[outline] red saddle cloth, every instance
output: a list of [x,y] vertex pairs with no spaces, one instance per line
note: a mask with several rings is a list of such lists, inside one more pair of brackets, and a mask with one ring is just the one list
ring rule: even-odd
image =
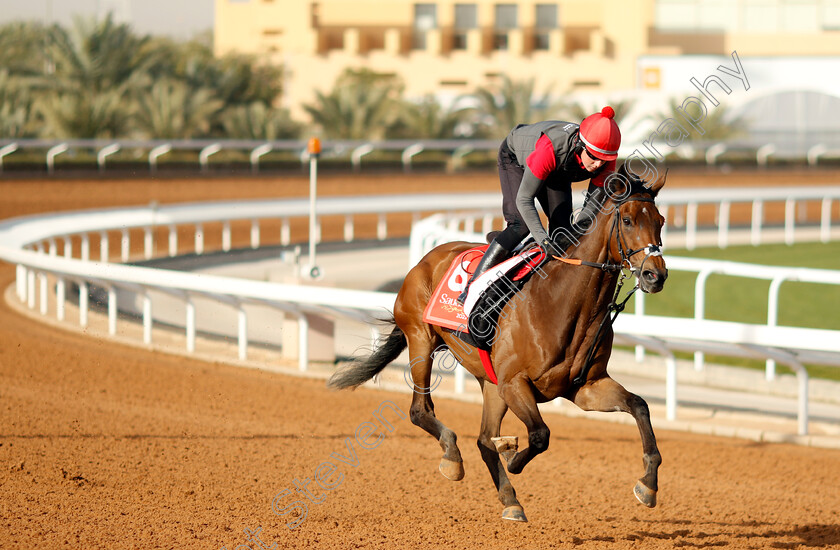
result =
[[480,261],[488,245],[484,245],[465,251],[456,257],[432,294],[431,298],[424,311],[423,320],[427,323],[463,332],[468,333],[468,320],[462,305],[457,302],[457,297],[463,290],[467,282]]
[[[447,328],[469,334],[468,325],[468,320],[463,310],[463,306],[457,302],[457,297],[463,290],[469,278],[474,272],[488,245],[483,245],[465,251],[456,257],[432,294],[431,298],[424,311],[423,320],[427,323]],[[511,278],[515,281],[524,277],[533,270],[544,259],[544,254],[537,246],[520,254],[523,263]]]
[[[468,319],[461,304],[457,303],[457,297],[463,290],[467,282],[479,263],[488,245],[483,245],[468,250],[458,255],[454,260],[432,294],[431,298],[424,311],[423,318],[424,322],[468,334]],[[519,280],[532,271],[544,259],[544,254],[537,246],[521,254],[523,263],[513,275],[512,280]],[[497,379],[490,360],[489,353],[484,350],[479,349],[479,354],[489,379],[496,385]]]

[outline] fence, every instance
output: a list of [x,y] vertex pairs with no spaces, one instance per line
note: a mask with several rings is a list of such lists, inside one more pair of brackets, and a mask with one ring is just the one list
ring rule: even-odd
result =
[[[246,304],[259,303],[294,316],[299,322],[298,368],[306,370],[310,319],[314,316],[331,316],[362,320],[393,306],[394,294],[268,283],[111,263],[109,232],[121,232],[120,259],[124,262],[130,259],[132,229],[143,233],[143,258],[156,256],[155,231],[162,227],[167,235],[166,255],[179,254],[178,227],[193,228],[193,254],[205,253],[205,225],[221,225],[221,250],[231,250],[231,222],[243,220],[250,223],[250,246],[257,249],[264,242],[260,220],[280,220],[280,244],[292,243],[290,219],[308,216],[309,200],[204,203],[64,213],[8,220],[0,225],[0,258],[17,265],[16,296],[30,307],[48,315],[49,276],[56,280],[56,317],[63,320],[68,281],[79,285],[79,323],[87,325],[90,287],[96,285],[106,289],[109,331],[114,334],[118,317],[117,289],[127,289],[142,296],[143,340],[151,343],[153,318],[150,293],[157,290],[180,298],[185,304],[185,331],[188,351],[194,351],[196,326],[194,298],[199,295],[229,306],[237,318],[239,356],[245,358],[248,349]],[[617,326],[620,336],[666,355],[673,362],[672,350],[687,346],[696,351],[724,348],[735,353],[763,354],[768,358],[786,362],[799,373],[803,408],[800,413],[801,431],[807,431],[807,375],[801,367],[800,354],[785,349],[826,352],[821,360],[836,360],[839,340],[837,332],[819,333],[790,327],[726,325],[704,319],[700,318],[684,320],[664,320],[639,314],[623,318]],[[439,214],[415,224],[410,244],[413,259],[439,241],[456,239],[483,240],[483,235],[473,232],[479,219],[484,232],[500,221],[496,213],[500,197],[495,194],[450,194],[436,195],[340,198],[325,198],[318,203],[317,217],[344,216],[344,241],[354,240],[354,215],[377,215],[377,237],[384,240],[388,235],[386,213],[409,213],[417,220],[423,212],[471,210],[475,213],[446,217]],[[729,231],[724,204],[742,200],[795,202],[817,199],[830,206],[822,209],[820,238],[831,239],[831,201],[840,196],[837,188],[793,188],[786,190],[717,190],[718,234]],[[676,191],[665,192],[658,202],[665,207],[691,212],[692,205],[715,200],[711,195]],[[766,272],[773,281],[812,276],[809,269],[786,273]],[[676,416],[676,378],[669,376],[669,417]],[[99,235],[99,261],[91,258],[91,235]],[[754,220],[751,231],[758,231],[760,241],[767,226]],[[456,370],[456,388],[464,388],[464,371]],[[735,267],[701,264],[703,272]],[[686,223],[686,235],[697,234],[697,223]],[[790,223],[791,240],[798,238],[798,225]],[[669,268],[677,269],[681,261],[670,258]],[[836,283],[836,278],[827,275],[820,282]],[[58,256],[58,244],[63,241],[63,256]],[[77,255],[73,242],[80,242]]]
[[[4,159],[19,151],[43,151],[46,170],[50,174],[54,174],[56,169],[56,159],[61,155],[74,151],[91,151],[95,154],[97,167],[100,172],[105,172],[109,158],[121,151],[134,151],[146,158],[150,173],[156,173],[162,157],[175,151],[197,153],[200,172],[208,172],[212,157],[226,150],[246,154],[252,173],[259,173],[261,160],[270,153],[288,153],[298,158],[303,168],[310,159],[306,141],[290,140],[119,140],[85,139],[63,140],[0,140],[0,173],[3,172]],[[356,172],[361,168],[363,158],[376,151],[399,152],[400,160],[404,171],[411,171],[413,158],[424,152],[439,152],[449,155],[452,169],[457,169],[468,155],[474,152],[498,150],[499,140],[401,140],[379,141],[351,140],[327,140],[322,143],[322,158],[347,157]]]
[[[131,151],[139,158],[144,158],[151,174],[157,172],[162,158],[166,155],[177,152],[197,153],[199,170],[206,173],[211,167],[211,157],[225,151],[246,154],[252,172],[259,173],[261,160],[271,153],[287,153],[299,159],[303,168],[308,160],[307,142],[303,140],[121,140],[85,139],[59,140],[25,139],[18,140],[0,139],[0,173],[3,172],[4,160],[13,154],[26,151],[42,151],[44,165],[48,174],[55,174],[57,157],[77,151],[90,151],[95,155],[97,170],[106,172],[108,160],[121,151]],[[438,152],[449,156],[449,166],[456,170],[462,166],[467,156],[476,152],[495,152],[499,146],[500,140],[446,139],[419,139],[378,141],[358,140],[327,140],[323,142],[323,157],[348,158],[354,171],[361,168],[363,158],[377,151],[399,152],[400,161],[404,171],[411,171],[413,159],[422,153]],[[677,158],[683,160],[698,160],[708,165],[715,165],[734,155],[739,158],[754,158],[757,166],[767,166],[770,159],[774,157],[785,160],[806,163],[810,166],[817,166],[821,159],[839,157],[840,152],[830,144],[818,141],[809,145],[806,151],[791,153],[792,149],[780,143],[751,140],[732,140],[723,142],[714,141],[685,143],[679,150],[681,154]],[[625,144],[623,151],[646,150],[640,144]]]

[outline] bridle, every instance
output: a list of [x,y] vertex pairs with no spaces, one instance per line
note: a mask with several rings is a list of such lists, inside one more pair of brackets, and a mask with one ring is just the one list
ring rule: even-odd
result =
[[[651,256],[662,256],[661,243],[647,245],[637,249],[632,249],[628,247],[621,229],[620,212],[620,207],[630,202],[646,202],[655,203],[653,197],[647,196],[634,196],[618,202],[615,207],[613,221],[610,231],[608,242],[612,242],[614,233],[620,257],[620,263],[604,263],[564,258],[556,256],[552,257],[565,263],[598,268],[604,271],[618,273],[619,277],[612,300],[609,304],[605,315],[600,324],[581,371],[572,381],[573,386],[580,386],[585,383],[597,348],[606,325],[612,325],[617,317],[625,308],[627,302],[639,288],[640,282],[636,283],[632,290],[619,302],[618,299],[625,280],[627,276],[624,271],[625,264],[631,273],[638,271],[638,279],[644,271],[644,264]],[[630,264],[630,257],[645,251],[645,256],[637,269]]]
[[630,263],[630,258],[636,254],[645,251],[645,256],[637,269],[640,274],[644,272],[643,268],[646,261],[653,256],[662,256],[661,241],[656,244],[649,243],[645,246],[637,249],[628,249],[621,230],[619,207],[629,202],[644,202],[655,203],[654,198],[649,197],[642,197],[630,198],[621,202],[616,207],[614,221],[610,233],[611,240],[613,231],[617,229],[617,242],[621,259],[621,266],[626,265],[631,272],[635,272],[637,268],[634,268]]
[[562,262],[573,265],[580,265],[597,268],[604,271],[621,272],[626,266],[629,271],[634,272],[638,269],[630,264],[630,257],[641,252],[645,252],[645,256],[638,268],[639,273],[643,272],[644,263],[652,256],[662,256],[661,241],[656,244],[649,244],[643,247],[631,250],[627,245],[621,229],[620,216],[620,207],[631,202],[644,202],[655,203],[654,198],[647,196],[636,196],[628,198],[617,203],[614,209],[614,216],[609,235],[608,242],[612,241],[614,233],[619,252],[620,261],[616,263],[610,263],[592,262],[584,260],[565,258],[554,255],[551,257]]

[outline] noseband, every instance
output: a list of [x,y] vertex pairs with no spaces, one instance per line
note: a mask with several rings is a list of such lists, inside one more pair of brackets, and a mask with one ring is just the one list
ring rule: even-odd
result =
[[636,197],[625,200],[618,203],[615,209],[615,217],[610,232],[610,241],[614,230],[617,234],[617,242],[621,259],[619,269],[625,265],[632,273],[637,270],[630,264],[630,258],[636,254],[641,252],[645,252],[645,256],[639,266],[638,271],[640,276],[643,272],[644,264],[651,256],[662,256],[661,243],[653,244],[649,243],[644,247],[636,249],[630,249],[626,246],[624,236],[621,231],[620,216],[620,207],[625,204],[631,202],[643,202],[656,203],[652,197]]

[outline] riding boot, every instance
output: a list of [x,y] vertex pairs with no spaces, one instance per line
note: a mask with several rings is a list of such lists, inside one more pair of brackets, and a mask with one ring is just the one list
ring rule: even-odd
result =
[[466,300],[470,284],[479,276],[487,271],[494,266],[508,258],[510,256],[510,252],[494,240],[489,245],[475,271],[471,276],[462,292],[457,298],[458,303],[463,305]]

